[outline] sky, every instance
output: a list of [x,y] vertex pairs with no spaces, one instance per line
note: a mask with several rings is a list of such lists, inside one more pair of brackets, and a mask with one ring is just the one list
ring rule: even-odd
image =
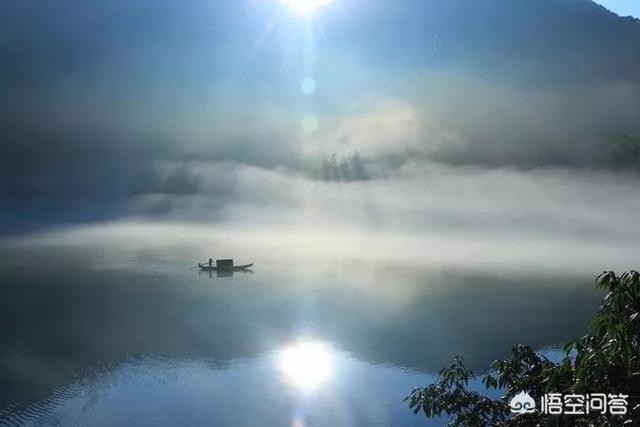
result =
[[[39,2],[8,1],[0,4],[0,204],[0,233],[15,235],[66,225],[132,220],[262,224],[314,223],[428,230],[471,226],[476,214],[483,214],[482,226],[554,231],[580,217],[578,224],[618,236],[621,230],[607,224],[613,218],[628,225],[625,215],[636,210],[632,195],[627,211],[616,214],[592,206],[590,200],[615,183],[634,186],[638,160],[634,139],[640,132],[640,22],[621,19],[586,0],[507,1],[503,0],[401,0],[337,0],[309,14],[278,0],[163,2],[136,0],[97,3],[43,0]],[[519,199],[519,187],[528,185],[535,171],[542,171],[539,204],[550,198],[559,213],[556,219]],[[575,188],[575,198],[549,196],[570,179],[594,184]],[[484,206],[483,199],[498,197],[506,203],[499,211]],[[454,194],[465,194],[479,203],[468,205]],[[420,193],[427,184],[432,193]]]
[[621,16],[632,16],[636,18],[640,18],[640,2],[633,0],[598,0],[598,4],[599,3],[607,8]]

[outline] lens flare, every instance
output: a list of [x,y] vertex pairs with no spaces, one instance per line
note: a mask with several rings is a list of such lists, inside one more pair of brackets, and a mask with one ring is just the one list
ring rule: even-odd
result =
[[310,114],[311,115],[307,115],[302,118],[302,123],[301,123],[303,131],[307,133],[314,133],[318,130],[320,125],[317,116]]
[[304,95],[311,95],[315,93],[316,89],[316,82],[314,78],[310,77],[306,77],[302,80],[301,85],[301,90]]

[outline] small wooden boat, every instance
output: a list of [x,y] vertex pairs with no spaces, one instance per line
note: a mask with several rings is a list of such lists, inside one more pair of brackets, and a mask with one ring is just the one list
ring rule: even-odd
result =
[[207,264],[198,263],[198,267],[203,271],[221,271],[225,272],[234,271],[239,271],[246,270],[253,266],[253,263],[249,264],[242,265],[224,266],[218,266],[214,265],[210,266]]

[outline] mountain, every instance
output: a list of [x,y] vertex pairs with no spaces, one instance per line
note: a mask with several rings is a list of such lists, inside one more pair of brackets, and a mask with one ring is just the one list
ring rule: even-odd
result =
[[394,2],[394,8],[387,7],[388,2],[377,0],[365,3],[351,0],[343,8],[366,16],[357,26],[349,27],[337,20],[324,32],[330,39],[333,35],[342,42],[354,41],[382,61],[411,61],[419,58],[425,65],[456,66],[495,77],[542,83],[573,83],[607,79],[640,83],[640,19],[622,18],[590,0],[434,0]]

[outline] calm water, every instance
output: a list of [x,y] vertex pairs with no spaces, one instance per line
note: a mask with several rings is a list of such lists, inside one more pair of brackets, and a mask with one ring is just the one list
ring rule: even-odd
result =
[[253,273],[237,273],[228,278],[202,274],[192,267],[194,259],[188,248],[147,249],[116,256],[118,247],[96,252],[86,247],[32,247],[2,248],[0,268],[0,425],[175,426],[312,426],[429,425],[425,418],[412,416],[402,400],[414,386],[427,384],[435,373],[456,354],[464,356],[471,367],[480,371],[517,341],[547,349],[583,332],[601,297],[592,286],[592,276],[528,271],[486,272],[346,261],[288,263],[264,259],[236,260],[256,262]]

